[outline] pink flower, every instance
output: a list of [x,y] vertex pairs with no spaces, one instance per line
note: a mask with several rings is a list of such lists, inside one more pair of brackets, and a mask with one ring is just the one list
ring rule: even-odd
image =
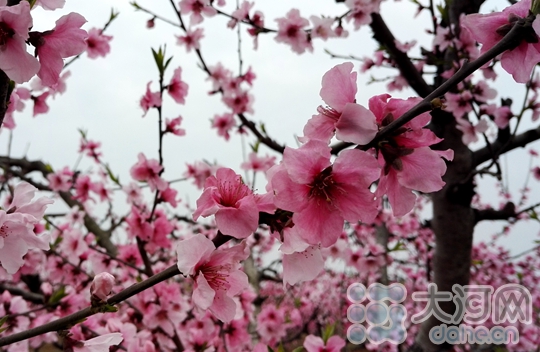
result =
[[457,123],[456,128],[463,132],[462,140],[464,144],[468,144],[473,143],[478,141],[478,137],[477,134],[486,132],[489,126],[487,120],[483,119],[479,121],[477,125],[473,126],[469,121],[463,118],[457,118],[456,121]]
[[199,189],[203,189],[206,179],[212,175],[219,167],[215,165],[210,165],[205,162],[197,161],[193,164],[186,164],[188,170],[184,174],[185,177],[194,179],[194,183]]
[[113,37],[102,34],[102,30],[97,28],[93,28],[88,32],[88,36],[86,40],[87,46],[87,53],[89,58],[96,58],[100,56],[105,57],[110,51],[110,47],[109,43]]
[[179,4],[180,10],[183,14],[191,14],[190,19],[190,25],[195,25],[203,21],[203,14],[208,17],[214,16],[217,12],[211,5],[210,0],[181,0]]
[[328,106],[326,108],[321,106],[318,108],[319,114],[312,117],[308,122],[304,128],[304,133],[305,137],[329,142],[335,132],[338,139],[344,141],[363,145],[369,143],[377,133],[378,129],[373,115],[364,107],[356,103],[355,97],[357,90],[356,82],[357,76],[357,72],[351,72],[354,67],[352,63],[348,62],[334,67],[325,74],[322,79],[322,87],[320,91],[320,96]]
[[278,33],[275,39],[278,42],[286,43],[291,45],[293,51],[300,54],[304,53],[306,49],[313,52],[313,48],[310,41],[309,41],[307,33],[303,28],[309,25],[309,21],[301,16],[298,9],[291,9],[287,14],[285,18],[279,18],[275,20],[278,22]]
[[[531,0],[522,0],[506,8],[501,12],[496,12],[488,14],[473,14],[466,16],[460,24],[468,30],[476,41],[482,44],[481,53],[485,52],[491,48],[502,39],[504,35],[508,33],[512,26],[519,17],[526,18],[529,14],[529,10],[531,6]],[[516,48],[504,52],[501,57],[501,64],[502,68],[512,75],[515,81],[519,83],[525,83],[529,80],[533,68],[540,60],[540,43],[537,38],[522,38],[522,40]],[[537,18],[533,23],[533,28],[537,36],[540,32],[540,19]]]
[[168,183],[159,176],[159,175],[163,168],[156,159],[147,160],[143,153],[138,153],[138,162],[131,168],[130,173],[133,179],[140,181],[147,182],[149,186],[152,191],[159,190],[161,191],[166,189],[168,187]]
[[76,192],[75,198],[81,202],[85,202],[89,200],[90,198],[90,193],[91,189],[92,191],[96,189],[96,187],[95,183],[93,183],[88,175],[81,175],[83,176],[78,176],[75,182],[75,194]]
[[540,181],[540,167],[536,166],[538,167],[535,167],[531,170],[535,179],[539,181]]
[[152,82],[150,81],[147,85],[147,89],[145,95],[141,98],[140,103],[140,105],[144,112],[143,117],[144,117],[149,109],[155,107],[161,107],[162,101],[161,96],[159,92],[151,92],[150,90],[150,86]]
[[284,241],[279,249],[283,254],[283,282],[293,285],[299,282],[310,281],[316,278],[320,273],[324,266],[324,261],[319,246],[312,246],[305,242],[298,234],[298,227],[285,228],[283,232]]
[[173,133],[173,134],[178,136],[182,136],[186,134],[186,132],[184,129],[180,128],[179,127],[182,121],[182,117],[180,116],[171,120],[167,118],[165,119],[165,123],[166,127],[164,132],[167,133]]
[[49,182],[49,187],[54,191],[67,191],[71,188],[72,184],[73,172],[69,168],[65,167],[60,171],[55,173],[51,173],[46,176]]
[[101,147],[101,142],[92,141],[85,138],[81,138],[81,142],[79,150],[79,154],[80,153],[86,152],[86,156],[93,158],[95,161],[99,161],[99,159],[102,154],[98,149]]
[[167,90],[169,94],[177,103],[181,104],[185,104],[185,98],[188,93],[188,87],[187,83],[183,82],[181,79],[182,68],[178,67],[174,72],[173,76],[171,81],[167,87]]
[[37,0],[35,5],[38,5],[42,7],[46,10],[53,10],[61,8],[65,5],[65,0]]
[[293,218],[294,226],[298,228],[298,233],[307,243],[315,245],[320,244],[324,247],[328,247],[335,243],[342,231],[345,220],[352,222],[362,221],[367,222],[372,222],[378,211],[374,196],[369,190],[370,185],[378,178],[380,170],[376,160],[365,152],[356,149],[343,151],[332,165],[330,161],[330,149],[325,142],[312,140],[297,149],[285,148],[282,164],[268,171],[272,174],[270,182],[275,195],[274,203],[277,207],[294,212]]
[[109,296],[115,283],[115,277],[107,272],[103,272],[96,275],[95,276],[92,283],[90,287],[91,296],[101,301],[106,300],[107,296]]
[[236,304],[232,297],[241,293],[249,287],[247,275],[240,270],[240,261],[246,259],[249,255],[249,251],[244,240],[241,244],[225,249],[216,249],[213,242],[200,233],[190,238],[179,242],[177,247],[178,269],[184,275],[192,277],[195,281],[195,286],[192,297],[194,304],[203,310],[210,310],[215,317],[224,322],[229,322],[233,320],[236,314]]
[[194,220],[197,220],[199,216],[207,217],[214,214],[218,228],[223,234],[239,238],[245,238],[252,234],[258,227],[259,211],[253,194],[249,187],[243,183],[241,176],[236,174],[232,169],[225,168],[221,168],[216,171],[216,176],[211,176],[206,179],[203,195],[197,200],[197,208],[193,215]]
[[171,204],[175,209],[178,203],[177,196],[178,192],[174,189],[169,187],[168,188],[160,192],[159,197],[161,200],[170,204]]
[[243,1],[239,8],[232,13],[231,15],[233,18],[228,22],[227,26],[230,28],[234,28],[236,25],[238,21],[249,20],[249,12],[254,5],[254,2]]
[[311,31],[311,38],[320,38],[325,41],[329,38],[338,36],[334,32],[331,27],[334,22],[334,18],[329,17],[325,17],[321,18],[316,16],[310,16],[310,19],[313,24],[313,27]]
[[229,113],[226,113],[222,115],[215,115],[214,118],[212,122],[212,127],[217,129],[218,131],[218,136],[222,136],[226,139],[224,140],[229,140],[230,137],[229,132],[235,125],[235,122],[234,115]]
[[276,157],[275,156],[269,157],[271,156],[260,157],[255,153],[253,152],[249,154],[249,160],[241,164],[241,168],[244,170],[252,170],[256,172],[259,171],[265,172],[271,167],[275,165],[275,161]]
[[252,105],[253,101],[253,96],[247,92],[240,89],[235,89],[224,92],[226,93],[223,96],[222,101],[230,108],[231,108],[234,114],[239,114],[248,112],[253,113]]
[[43,86],[53,86],[58,80],[64,65],[63,58],[74,56],[79,54],[85,50],[87,46],[85,40],[88,35],[86,31],[80,28],[87,21],[84,17],[76,13],[70,13],[57,20],[55,28],[51,31],[44,32],[37,38],[32,38],[32,42],[35,43],[37,53],[41,66],[37,75],[41,78]]
[[307,352],[340,352],[342,348],[346,345],[345,341],[340,337],[336,335],[329,338],[325,345],[323,339],[317,336],[309,335],[305,338],[303,346],[305,347]]
[[380,5],[380,0],[367,1],[363,0],[346,0],[345,5],[351,9],[350,14],[346,18],[347,22],[353,20],[355,29],[358,30],[361,25],[370,24],[371,22],[371,13],[378,13]]
[[0,25],[2,29],[0,36],[0,69],[4,71],[9,78],[17,83],[23,83],[28,81],[40,70],[40,65],[36,58],[26,51],[26,41],[29,37],[28,31],[33,25],[30,13],[30,4],[26,1],[22,1],[14,6],[0,6]]
[[200,41],[204,36],[204,31],[202,28],[198,28],[193,31],[191,29],[187,29],[186,34],[185,36],[177,36],[177,44],[181,45],[185,45],[188,53],[193,49],[198,50],[200,49]]
[[33,111],[33,115],[34,117],[39,114],[43,114],[48,112],[49,111],[49,107],[46,102],[46,100],[49,96],[51,92],[47,91],[36,97],[33,96],[31,97],[34,103]]
[[45,250],[49,249],[49,235],[36,236],[34,232],[34,227],[42,218],[48,204],[54,203],[49,198],[42,197],[32,201],[37,190],[35,187],[25,182],[17,184],[14,190],[13,200],[6,210],[8,211],[0,210],[0,261],[2,266],[8,273],[13,274],[24,264],[24,255],[31,249],[35,248]]
[[446,101],[447,110],[453,113],[456,118],[461,118],[468,112],[472,111],[472,106],[473,96],[470,91],[466,90],[459,94],[452,93],[448,93],[445,95]]
[[[427,125],[431,118],[428,113],[423,113],[402,127],[403,132],[389,137],[385,140],[379,142],[378,155],[379,164],[382,168],[379,184],[376,192],[377,196],[387,195],[395,216],[403,216],[413,208],[416,198],[411,190],[416,190],[428,193],[440,190],[445,184],[442,177],[446,171],[446,163],[441,159],[442,155],[448,160],[452,159],[453,151],[436,151],[429,149],[430,145],[440,142],[433,132],[423,127]],[[396,99],[390,99],[390,95],[384,94],[373,97],[369,100],[369,108],[374,115],[379,126],[384,127],[402,115],[416,104],[420,100],[416,98],[410,98],[406,100]]]
[[81,341],[83,346],[73,346],[74,352],[100,352],[109,351],[110,346],[116,345],[120,344],[123,340],[122,333],[109,333],[85,341]]

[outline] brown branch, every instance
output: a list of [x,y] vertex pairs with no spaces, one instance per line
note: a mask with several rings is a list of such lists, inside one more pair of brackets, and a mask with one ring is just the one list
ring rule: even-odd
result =
[[21,289],[21,288],[4,283],[0,283],[0,293],[4,292],[2,291],[7,291],[13,295],[22,297],[23,298],[27,301],[38,304],[43,304],[44,302],[44,296],[41,294],[28,291]]
[[[517,21],[509,32],[495,45],[474,61],[470,62],[465,62],[457,72],[450,78],[430,93],[421,101],[397,119],[378,132],[378,133],[371,142],[364,146],[358,146],[359,149],[366,150],[376,146],[379,141],[390,135],[407,123],[422,113],[432,110],[432,104],[433,100],[442,96],[459,83],[496,57],[505,51],[515,48],[516,42],[519,43],[527,32],[531,29],[533,16]],[[348,143],[339,143],[332,147],[332,153],[336,154],[345,148],[353,144]],[[540,133],[537,130],[536,134]]]
[[396,40],[384,21],[378,13],[372,13],[371,15],[372,21],[370,25],[374,33],[373,38],[385,47],[397,66],[401,74],[414,91],[421,97],[425,97],[434,90],[426,83],[421,74],[414,65],[406,53],[403,52],[396,47]]
[[507,220],[511,218],[515,218],[517,216],[515,206],[513,202],[507,202],[503,208],[499,210],[496,210],[492,208],[485,209],[479,210],[474,208],[475,216],[475,223],[485,220]]
[[[50,332],[62,330],[78,323],[84,319],[95,314],[103,312],[104,308],[103,306],[85,308],[68,316],[56,320],[34,328],[4,337],[0,337],[0,347],[24,340]],[[141,282],[133,285],[125,289],[111,297],[106,301],[107,305],[113,306],[124,301],[133,296],[145,290],[177,275],[181,274],[176,264],[174,264],[160,273],[156,274]],[[219,231],[217,235],[213,240],[214,245],[218,247],[228,241],[232,237],[221,234]]]
[[[11,158],[4,156],[0,156],[0,166],[6,168],[10,168],[13,166],[20,168],[20,177],[35,171],[40,172],[45,177],[52,171],[41,161],[30,161],[24,158],[20,159]],[[96,222],[96,221],[85,213],[84,220],[84,224],[87,230],[95,235],[98,244],[106,250],[111,256],[116,256],[117,250],[116,246],[112,243],[110,239],[112,231],[104,231]],[[85,207],[78,201],[74,199],[70,192],[57,192],[67,205],[72,208],[76,206],[83,211]],[[41,190],[52,191],[48,187],[32,181],[25,177],[25,181],[29,182]]]
[[[492,143],[491,147],[496,156],[499,156],[507,152],[520,147],[524,147],[528,144],[535,141],[540,139],[540,126],[535,129],[529,130],[518,135],[506,142],[498,140]],[[473,152],[473,165],[477,166],[493,158],[493,156],[488,147],[484,147],[480,149]]]

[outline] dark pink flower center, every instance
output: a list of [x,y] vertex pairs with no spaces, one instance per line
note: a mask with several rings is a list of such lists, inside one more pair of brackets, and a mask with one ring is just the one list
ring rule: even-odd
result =
[[338,187],[332,176],[332,166],[329,166],[322,171],[317,175],[313,181],[309,186],[311,189],[309,193],[309,198],[316,198],[319,200],[323,200],[329,203],[332,203],[332,198],[331,193]]
[[5,23],[4,22],[0,22],[0,45],[5,45],[9,39],[13,37],[15,33],[15,31]]
[[292,25],[287,28],[286,33],[287,37],[291,38],[295,38],[298,34],[301,28],[295,25]]
[[227,290],[229,287],[228,280],[229,273],[231,268],[230,265],[219,265],[215,266],[206,266],[201,268],[200,272],[205,278],[212,289],[217,290],[223,289]]
[[241,178],[237,176],[237,178],[234,182],[228,181],[220,182],[218,186],[218,190],[220,194],[220,204],[224,206],[234,207],[239,200],[249,195],[249,188],[243,183]]
[[339,119],[341,115],[342,114],[331,107],[327,107],[319,106],[317,109],[318,112],[328,117],[337,122]]
[[0,237],[7,238],[10,234],[11,232],[8,226],[4,224],[0,228]]

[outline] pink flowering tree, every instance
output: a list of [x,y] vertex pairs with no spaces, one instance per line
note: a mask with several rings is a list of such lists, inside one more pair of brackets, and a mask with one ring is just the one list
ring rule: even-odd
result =
[[[418,40],[407,42],[385,22],[384,8],[391,12],[398,1],[329,0],[322,14],[294,7],[274,16],[263,1],[171,0],[166,14],[157,3],[131,3],[130,21],[116,27],[117,12],[113,10],[103,24],[86,22],[85,13],[69,12],[64,0],[0,0],[0,137],[9,136],[7,152],[1,155],[0,260],[0,349],[11,352],[48,349],[70,351],[358,351],[536,350],[540,342],[539,238],[531,238],[522,252],[501,244],[523,242],[518,233],[538,231],[540,164],[537,153],[540,79],[535,69],[540,60],[540,1],[521,0],[488,13],[479,1],[412,2],[417,14],[431,21],[415,21]],[[115,148],[133,153],[114,159],[97,132],[81,130],[75,165],[49,163],[45,147],[36,158],[10,151],[25,113],[52,120],[58,101],[78,100],[68,94],[67,84],[78,76],[67,67],[90,67],[96,59],[105,70],[115,52],[116,36],[144,26],[155,44],[150,48],[135,44],[121,66],[129,66],[142,56],[151,60],[139,83],[111,76],[98,89],[113,89],[116,100],[101,111],[113,111],[126,94],[138,110],[115,134]],[[429,332],[442,323],[441,316],[456,317],[452,323],[491,328],[500,324],[494,320],[472,321],[460,314],[453,300],[439,302],[441,314],[413,320],[427,307],[411,294],[427,291],[433,282],[440,291],[455,292],[456,285],[489,285],[495,289],[507,284],[521,284],[531,293],[531,320],[513,320],[501,323],[519,332],[519,340],[498,344],[435,344]],[[355,34],[369,28],[376,43],[376,52],[324,53],[327,64],[320,69],[309,116],[298,116],[292,106],[275,106],[270,114],[287,116],[282,130],[273,129],[256,104],[272,93],[284,98],[307,79],[281,69],[266,77],[286,76],[286,83],[265,94],[256,89],[264,83],[256,53],[262,47],[288,48],[286,62],[315,57],[331,41],[354,42]],[[400,325],[405,331],[397,342],[355,341],[347,338],[349,329],[347,288],[354,283],[404,284],[408,294],[401,303],[407,312]],[[194,133],[212,153],[210,159],[182,160],[172,142],[189,138]],[[526,182],[519,189],[510,184],[507,158],[521,159],[519,170]],[[150,31],[165,25],[176,47],[161,45],[164,39]],[[231,163],[225,146],[236,143],[243,146],[236,164]],[[206,80],[200,85],[186,65],[193,59]],[[219,57],[209,56],[211,35],[217,36]],[[144,124],[144,138],[135,138],[136,124]],[[198,148],[185,142],[181,150],[194,154]],[[78,132],[52,126],[64,137]],[[231,36],[237,45],[223,45],[223,36]],[[501,231],[483,224],[503,222]],[[253,51],[241,43],[247,38],[253,41]],[[36,129],[29,140],[48,131]],[[200,117],[208,106],[212,106],[210,115]],[[371,75],[371,87],[361,77]],[[46,26],[41,18],[55,18]],[[295,131],[293,120],[303,126]],[[69,111],[75,120],[79,111]],[[193,100],[196,110],[187,109]]]

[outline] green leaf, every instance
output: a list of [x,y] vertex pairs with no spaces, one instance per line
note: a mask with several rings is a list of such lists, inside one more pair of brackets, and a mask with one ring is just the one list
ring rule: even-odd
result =
[[82,138],[86,140],[87,136],[87,132],[82,129],[78,129],[78,131],[81,135]]
[[291,352],[300,352],[304,350],[304,347],[301,346],[296,348]]
[[161,77],[164,75],[166,67],[167,67],[172,57],[165,62],[165,52],[166,48],[164,45],[163,50],[160,46],[157,52],[153,49],[151,49],[158,69]]
[[136,10],[140,10],[142,8],[134,1],[129,4],[132,5]]
[[540,0],[533,0],[531,4],[531,8],[530,10],[532,14],[537,15],[540,13]]
[[119,13],[120,12],[114,12],[114,9],[111,8],[111,12],[110,17],[108,22],[110,23],[112,21],[118,17]]
[[30,8],[32,9],[37,1],[38,0],[28,0],[29,4],[30,4]]
[[396,243],[396,244],[393,248],[389,249],[389,252],[399,251],[404,250],[406,250],[406,248],[403,242],[400,241]]
[[278,347],[277,352],[285,352],[285,350],[282,342],[281,341]]
[[54,292],[53,293],[49,299],[48,303],[49,305],[53,305],[59,302],[60,302],[61,299],[67,296],[67,295],[65,292],[65,287],[61,285],[60,289],[59,289]]
[[537,213],[536,213],[534,209],[532,210],[531,210],[528,214],[531,219],[535,220],[540,221],[540,220]]
[[108,164],[105,165],[105,166],[107,173],[109,177],[113,182],[119,186],[121,186],[121,185],[119,181],[119,177],[114,175],[111,170]]
[[333,336],[335,328],[335,323],[333,324],[327,325],[323,333],[323,335],[322,337],[325,344],[325,346],[327,342],[330,337]]
[[268,352],[274,352],[274,350],[269,346],[267,346]]
[[115,306],[107,304],[103,305],[105,306],[100,307],[100,312],[104,313],[111,312],[117,312],[118,310],[119,309]]
[[260,141],[258,139],[254,144],[250,144],[250,146],[253,152],[258,153],[258,150],[260,145]]
[[50,173],[54,172],[54,171],[51,165],[49,164],[45,164],[45,170],[48,172],[52,172]]
[[169,64],[173,57],[172,56],[168,59],[167,60],[164,66],[164,70],[166,70]]
[[472,260],[472,265],[482,265],[483,263],[483,261],[481,260]]
[[7,321],[8,317],[9,316],[5,316],[1,318],[0,319],[0,326],[1,328],[6,321]]

